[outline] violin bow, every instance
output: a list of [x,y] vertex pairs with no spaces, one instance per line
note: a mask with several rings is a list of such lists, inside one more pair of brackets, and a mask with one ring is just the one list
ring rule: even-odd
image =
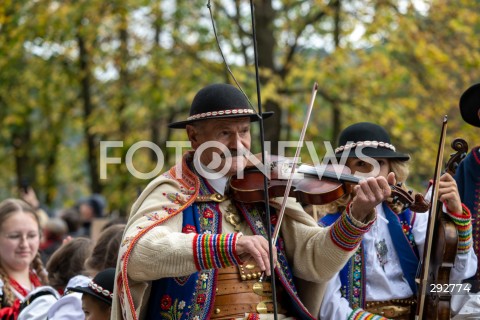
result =
[[419,299],[417,307],[415,319],[418,320],[422,320],[426,301],[426,284],[430,267],[430,257],[432,253],[432,247],[433,237],[436,219],[436,214],[439,203],[438,199],[439,197],[438,192],[440,180],[445,141],[447,126],[447,115],[445,115],[443,121],[436,162],[434,178],[434,182],[432,186],[432,196],[430,209],[428,215],[429,213],[427,232],[425,245],[423,256],[422,272],[421,275],[419,289]]
[[[252,30],[252,37],[254,49],[254,61],[258,109],[257,113],[255,109],[233,74],[225,58],[219,42],[215,26],[213,15],[211,8],[210,0],[208,0],[207,5],[210,15],[215,38],[224,63],[230,75],[231,75],[237,86],[246,98],[250,105],[250,108],[255,111],[259,118],[259,125],[262,159],[262,163],[266,163],[265,139],[264,132],[264,126],[262,105],[260,87],[260,80],[258,62],[258,52],[257,47],[254,8],[253,0],[250,0],[250,7]],[[264,172],[264,201],[266,217],[266,226],[267,238],[269,245],[269,249],[270,271],[271,275],[275,275],[273,260],[273,249],[272,232],[270,226],[271,216],[269,203],[268,186],[268,180],[266,172]],[[278,320],[278,314],[275,279],[275,276],[271,276],[271,282],[272,296],[274,311],[274,319]],[[260,281],[264,277],[260,277]]]
[[315,82],[312,90],[312,94],[310,102],[308,107],[307,114],[306,118],[304,122],[299,140],[297,144],[295,155],[292,161],[292,165],[289,178],[288,179],[283,198],[280,211],[278,215],[277,222],[274,230],[273,237],[273,243],[276,243],[279,233],[282,221],[284,216],[286,205],[293,181],[293,174],[294,176],[296,166],[298,162],[300,151],[304,141],[305,135],[313,108],[313,106],[318,88],[318,84]]

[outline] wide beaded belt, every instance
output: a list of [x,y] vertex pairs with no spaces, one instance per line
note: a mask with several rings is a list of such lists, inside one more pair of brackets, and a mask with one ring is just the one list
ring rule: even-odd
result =
[[394,299],[386,301],[367,301],[365,305],[365,310],[371,313],[383,316],[384,317],[392,319],[399,319],[404,320],[413,319],[414,313],[415,313],[416,299],[412,298],[407,298],[405,299]]
[[[221,319],[244,318],[246,314],[260,314],[273,313],[273,303],[271,285],[268,281],[261,282],[257,281],[261,274],[260,270],[252,265],[248,265],[238,267],[234,266],[218,270],[216,292],[214,306],[210,318],[213,319]],[[279,314],[285,314],[286,310],[281,307],[286,305],[282,302],[284,295],[281,286],[277,286],[277,310]]]

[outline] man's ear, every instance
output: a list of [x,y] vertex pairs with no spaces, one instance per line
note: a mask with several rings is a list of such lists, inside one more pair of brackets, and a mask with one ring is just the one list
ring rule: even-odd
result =
[[186,125],[186,129],[188,138],[192,145],[192,148],[195,149],[197,148],[198,140],[198,134],[194,126],[190,125]]

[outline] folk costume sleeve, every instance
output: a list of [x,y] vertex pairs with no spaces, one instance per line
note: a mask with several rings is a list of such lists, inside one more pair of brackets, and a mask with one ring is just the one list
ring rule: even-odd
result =
[[154,279],[183,276],[188,275],[200,270],[225,267],[239,264],[240,260],[234,250],[239,233],[217,234],[197,234],[192,226],[182,226],[183,217],[180,211],[187,206],[185,191],[175,180],[166,180],[161,184],[153,189],[142,201],[137,210],[133,214],[137,219],[130,218],[131,223],[127,227],[124,239],[127,243],[137,233],[138,238],[134,246],[129,253],[128,276],[132,279],[138,281],[150,281]]
[[[320,227],[314,219],[303,210],[298,202],[288,200],[280,235],[284,241],[285,250],[294,274],[297,278],[296,282],[299,295],[303,303],[312,314],[318,315],[325,290],[329,280],[337,274],[356,250],[363,236],[370,228],[375,218],[375,214],[371,215],[365,224],[355,220],[348,212],[343,213],[340,219],[330,227]],[[277,208],[281,205],[281,199],[273,199],[271,205]]]
[[[472,229],[470,212],[466,206],[462,205],[463,209],[463,213],[449,213],[444,204],[443,210],[446,215],[450,216],[458,231],[459,239],[458,238],[457,254],[455,259],[454,266],[451,270],[450,277],[450,282],[454,283],[455,282],[467,279],[475,274],[477,265],[477,257],[474,252],[472,245]],[[423,213],[417,213],[414,225],[412,230],[419,253],[420,257],[422,257],[423,253],[428,222],[428,212]],[[426,197],[428,199],[431,197],[429,190]]]
[[[347,210],[342,215],[331,227],[319,227],[316,221],[309,215],[303,211],[300,204],[294,201],[289,200],[286,212],[285,220],[282,225],[282,237],[284,238],[287,253],[289,260],[294,262],[294,273],[298,277],[319,282],[325,282],[331,279],[345,264],[358,247],[363,236],[370,228],[375,219],[375,214],[370,215],[369,220],[365,224],[354,219]],[[297,261],[302,261],[302,263],[295,263]]]
[[340,319],[346,319],[352,314],[353,310],[350,306],[348,300],[341,296],[341,281],[339,275],[337,275],[331,280],[329,282],[325,295],[323,299],[322,304],[319,315],[319,320]]
[[196,234],[194,233],[182,233],[182,214],[169,215],[165,207],[167,204],[161,201],[165,193],[174,193],[176,190],[166,183],[152,191],[145,199],[135,215],[139,217],[136,221],[127,227],[125,234],[124,241],[129,241],[131,237],[135,237],[139,230],[145,230],[158,219],[165,219],[162,223],[158,224],[155,228],[146,232],[139,237],[135,245],[129,253],[128,268],[127,267],[128,275],[133,281],[148,281],[165,277],[173,277],[189,275],[197,270],[194,258],[192,243],[193,244]]

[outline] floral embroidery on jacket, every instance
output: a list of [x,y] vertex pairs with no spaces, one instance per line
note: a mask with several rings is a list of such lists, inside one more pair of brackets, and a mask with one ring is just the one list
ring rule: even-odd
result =
[[166,198],[175,204],[183,205],[187,201],[178,193],[162,193]]
[[164,295],[161,300],[160,303],[160,309],[165,311],[161,311],[162,318],[165,319],[172,320],[181,319],[186,304],[184,300],[179,301],[176,298],[172,303],[172,298],[168,295]]

